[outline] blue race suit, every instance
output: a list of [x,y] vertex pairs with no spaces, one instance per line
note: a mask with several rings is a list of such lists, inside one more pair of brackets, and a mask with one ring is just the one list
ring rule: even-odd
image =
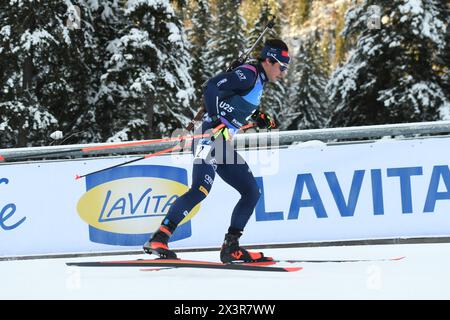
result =
[[[260,192],[255,179],[249,167],[245,161],[236,151],[231,142],[219,138],[214,140],[209,138],[195,139],[193,144],[194,160],[191,188],[174,202],[170,208],[165,220],[178,225],[189,212],[199,203],[206,198],[211,189],[216,173],[227,183],[238,191],[241,196],[232,213],[230,226],[230,230],[243,231],[255,207],[260,196]],[[207,132],[221,123],[226,123],[231,133],[236,132],[241,126],[245,125],[252,114],[259,106],[264,84],[268,79],[262,67],[259,63],[258,65],[243,65],[230,72],[220,74],[209,80],[204,91],[204,97],[206,112],[202,125],[196,129],[195,135]],[[208,150],[201,155],[203,150]]]

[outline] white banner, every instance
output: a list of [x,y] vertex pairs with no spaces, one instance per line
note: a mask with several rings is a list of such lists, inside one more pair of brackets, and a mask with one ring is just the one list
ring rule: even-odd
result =
[[[432,138],[421,140],[383,140],[373,143],[327,146],[321,143],[307,143],[285,149],[239,152],[249,163],[263,193],[241,239],[241,244],[254,244],[427,236],[448,236],[450,232],[450,184],[449,155],[450,138]],[[191,182],[192,155],[152,158],[76,180],[75,176],[104,168],[131,159],[122,157],[117,158],[0,165],[0,256],[138,249],[157,227],[173,202],[188,189]],[[173,236],[172,248],[220,246],[228,227],[234,206],[240,195],[217,176],[209,196],[186,217]]]

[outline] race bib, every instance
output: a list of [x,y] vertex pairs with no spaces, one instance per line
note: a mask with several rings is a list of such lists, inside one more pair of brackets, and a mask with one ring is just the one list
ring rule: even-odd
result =
[[194,157],[197,158],[205,160],[208,156],[211,150],[211,145],[206,143],[202,141],[200,141],[197,146]]

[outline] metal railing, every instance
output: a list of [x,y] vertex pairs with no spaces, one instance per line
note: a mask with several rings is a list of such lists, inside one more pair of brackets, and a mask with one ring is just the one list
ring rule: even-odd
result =
[[[239,147],[251,145],[253,141],[272,141],[276,141],[277,146],[285,146],[294,143],[314,140],[318,140],[326,143],[331,141],[346,140],[351,140],[355,141],[363,139],[373,139],[388,136],[396,137],[401,136],[409,136],[446,134],[450,134],[450,121],[438,121],[434,122],[427,122],[381,125],[335,128],[301,130],[287,131],[278,131],[238,134],[235,139],[235,142]],[[163,142],[130,146],[121,146],[117,143],[107,143],[55,146],[24,148],[0,149],[0,165],[10,162],[43,159],[72,158],[77,158],[89,156],[99,156],[133,154],[143,154],[160,151],[178,144],[177,140],[168,142]],[[83,148],[102,147],[114,146],[116,147],[95,150],[87,152],[82,151]]]

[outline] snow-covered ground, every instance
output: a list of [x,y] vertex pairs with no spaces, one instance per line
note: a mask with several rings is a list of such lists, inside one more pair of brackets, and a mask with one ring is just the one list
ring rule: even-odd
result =
[[[67,267],[64,263],[75,261],[120,260],[149,257],[142,255],[46,259],[11,261],[0,261],[0,299],[142,299],[237,300],[271,299],[275,300],[306,299],[450,299],[450,244],[417,244],[325,247],[270,249],[262,250],[267,254],[279,259],[372,259],[406,257],[398,261],[378,261],[343,263],[312,263],[284,264],[290,266],[302,266],[303,270],[297,272],[281,273],[227,270],[191,269],[168,269],[159,271],[143,272],[138,268],[93,268]],[[218,261],[218,252],[190,252],[178,254],[181,258],[190,259]]]

